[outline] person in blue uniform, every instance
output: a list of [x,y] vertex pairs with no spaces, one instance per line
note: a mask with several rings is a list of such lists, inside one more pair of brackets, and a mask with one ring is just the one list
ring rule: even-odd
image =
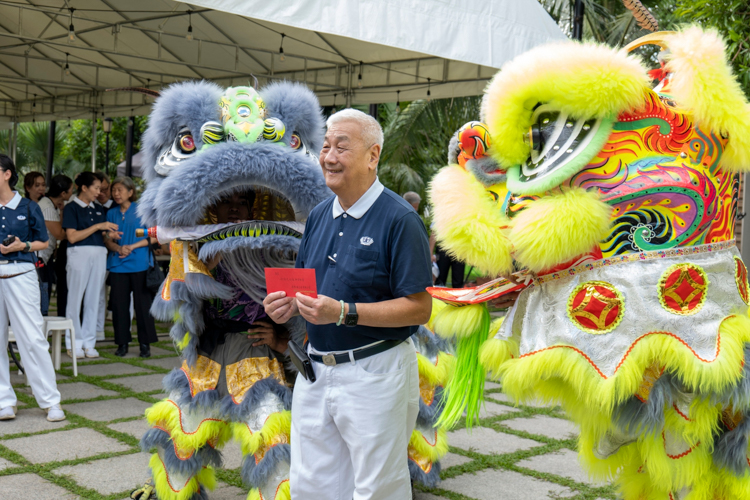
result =
[[60,394],[57,389],[54,368],[48,351],[49,345],[43,332],[43,318],[40,311],[41,297],[38,279],[35,269],[36,256],[33,254],[48,247],[48,236],[43,216],[37,203],[22,197],[13,189],[19,179],[14,163],[7,155],[0,154],[0,240],[9,244],[0,244],[0,347],[0,420],[7,420],[15,418],[17,399],[11,384],[7,348],[9,322],[14,332],[28,380],[39,407],[45,409],[49,421],[65,420],[65,415],[60,406]]
[[[99,193],[101,182],[92,172],[83,172],[74,180],[78,188],[78,195],[63,209],[63,224],[69,244],[67,251],[67,269],[68,298],[66,317],[72,319],[75,327],[77,353],[71,353],[69,333],[66,333],[66,345],[69,355],[79,357],[95,358],[100,355],[95,348],[97,319],[100,305],[100,293],[105,279],[107,250],[104,244],[104,231],[116,237],[118,225],[107,221],[105,211],[100,205],[94,203]],[[83,322],[79,317],[83,300]]]
[[141,357],[150,357],[150,344],[158,341],[154,320],[149,311],[153,297],[146,285],[146,275],[153,258],[149,249],[149,237],[135,237],[136,229],[144,227],[137,214],[135,185],[130,177],[118,177],[111,184],[112,196],[116,205],[107,212],[107,221],[119,226],[120,240],[105,239],[105,244],[110,251],[107,261],[111,291],[110,301],[112,309],[115,343],[119,346],[115,354],[122,357],[128,353],[128,345],[132,338],[130,329],[131,323],[130,309],[131,292],[136,315],[137,330]]
[[297,256],[296,267],[315,269],[318,297],[313,298],[300,294],[286,298],[283,291],[270,293],[263,302],[268,315],[275,323],[283,323],[298,313],[307,321],[308,349],[317,380],[313,381],[297,376],[292,402],[290,491],[292,500],[323,498],[334,500],[391,500],[412,498],[406,448],[418,417],[419,383],[416,353],[410,337],[431,315],[431,299],[425,289],[432,285],[428,240],[425,226],[413,208],[399,196],[382,185],[377,178],[377,168],[383,141],[383,131],[375,119],[357,110],[347,109],[330,116],[320,160],[327,186],[336,194],[311,211]]

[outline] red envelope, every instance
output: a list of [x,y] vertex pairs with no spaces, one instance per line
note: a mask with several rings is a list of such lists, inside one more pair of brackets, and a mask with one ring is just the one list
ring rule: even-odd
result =
[[314,269],[291,268],[265,268],[266,288],[268,293],[280,291],[284,291],[288,297],[295,297],[298,292],[313,298],[317,298],[317,289],[315,271]]

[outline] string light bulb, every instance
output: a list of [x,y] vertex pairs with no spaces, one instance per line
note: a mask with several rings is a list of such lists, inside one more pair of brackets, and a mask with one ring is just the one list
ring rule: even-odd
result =
[[283,46],[285,35],[284,33],[281,33],[281,42],[279,50],[279,61],[284,63],[285,59],[285,58]]
[[363,85],[362,78],[363,67],[363,63],[361,60],[359,64],[358,84],[358,88],[360,88],[361,89]]
[[189,25],[187,31],[186,39],[189,41],[193,41],[193,37],[192,16],[192,11],[188,10],[189,21]]
[[36,108],[36,100],[37,94],[33,94],[34,97],[33,106],[31,107]]
[[75,33],[75,29],[73,23],[73,14],[75,9],[73,8],[69,8],[70,15],[69,18],[70,19],[69,28],[68,38],[69,42],[74,42],[76,37]]
[[397,94],[396,111],[398,112],[400,109],[400,90],[397,90]]
[[430,102],[431,100],[431,89],[430,91],[431,79],[429,78],[427,78],[428,84],[427,97],[427,101]]

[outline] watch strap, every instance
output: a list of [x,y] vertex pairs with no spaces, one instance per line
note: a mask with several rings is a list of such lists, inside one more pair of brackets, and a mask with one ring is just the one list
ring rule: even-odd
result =
[[356,306],[354,302],[349,303],[349,308],[348,312],[346,316],[345,325],[351,327],[356,326],[358,321],[358,314],[356,308]]

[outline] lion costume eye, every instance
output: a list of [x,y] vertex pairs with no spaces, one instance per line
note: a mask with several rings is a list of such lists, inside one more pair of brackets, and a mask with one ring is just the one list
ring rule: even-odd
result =
[[165,176],[169,175],[170,171],[182,161],[191,157],[196,151],[196,145],[192,133],[189,128],[185,127],[179,131],[171,145],[163,150],[158,159],[155,168],[158,174]]
[[191,134],[185,134],[181,136],[180,135],[178,143],[181,150],[186,153],[192,153],[195,149],[195,143],[193,138]]
[[302,145],[302,143],[298,134],[294,133],[293,133],[290,139],[290,147],[295,150],[300,148]]

